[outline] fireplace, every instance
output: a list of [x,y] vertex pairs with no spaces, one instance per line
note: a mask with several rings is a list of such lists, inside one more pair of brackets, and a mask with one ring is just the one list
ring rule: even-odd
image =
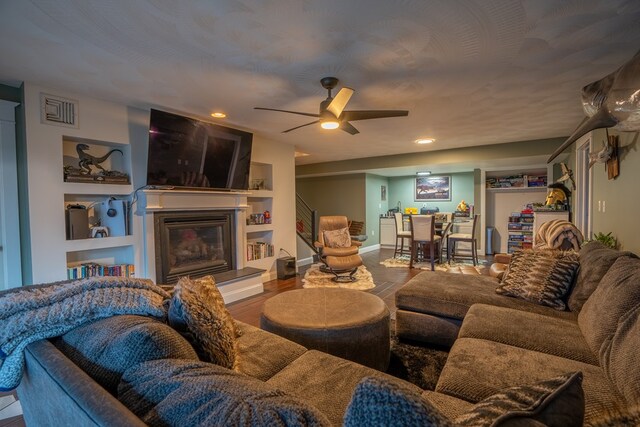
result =
[[159,212],[154,213],[155,253],[156,279],[157,283],[170,284],[176,283],[179,277],[184,276],[195,278],[236,269],[235,254],[235,212],[231,210],[209,210],[205,211]]

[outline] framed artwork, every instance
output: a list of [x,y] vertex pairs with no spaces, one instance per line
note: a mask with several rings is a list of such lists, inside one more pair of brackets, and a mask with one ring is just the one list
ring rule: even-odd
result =
[[382,185],[381,188],[381,201],[386,201],[387,199],[386,191],[387,189],[385,185]]
[[415,186],[414,201],[451,201],[451,176],[427,176],[425,177],[416,177],[415,182]]

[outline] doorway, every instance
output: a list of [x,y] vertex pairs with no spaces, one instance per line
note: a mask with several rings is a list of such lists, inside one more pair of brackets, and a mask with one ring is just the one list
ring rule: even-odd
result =
[[13,287],[22,286],[19,223],[18,196],[15,125],[15,108],[18,104],[0,99],[0,291]]
[[592,194],[592,176],[589,164],[590,158],[589,158],[591,143],[591,133],[586,138],[578,141],[576,145],[576,176],[575,209],[575,223],[582,233],[585,239],[590,239],[592,232],[591,204]]

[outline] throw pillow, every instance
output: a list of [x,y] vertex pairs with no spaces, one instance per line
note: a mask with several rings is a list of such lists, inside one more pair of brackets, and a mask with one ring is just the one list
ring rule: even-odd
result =
[[533,420],[549,427],[578,427],[583,425],[585,406],[581,372],[569,373],[530,385],[512,387],[489,397],[478,403],[464,414],[456,418],[455,422],[462,426],[487,426],[496,427],[502,425],[511,425],[518,420]]
[[421,398],[419,394],[398,384],[377,377],[365,377],[356,387],[346,411],[343,426],[348,427],[354,427],[367,426],[371,427],[402,426],[431,426],[454,427],[453,423],[443,415],[429,402]]
[[177,358],[198,360],[197,354],[188,342],[178,333],[169,326],[152,318],[133,315],[120,315],[98,320],[78,327],[54,340],[54,345],[91,377],[111,393],[115,393],[122,374],[130,367],[146,361],[167,358]]
[[566,305],[563,299],[570,289],[579,266],[577,255],[572,252],[568,252],[545,250],[526,250],[514,253],[508,267],[503,276],[500,286],[496,289],[496,293],[523,299],[527,301],[551,307],[558,310],[566,310]]
[[335,248],[346,248],[351,246],[351,239],[348,228],[343,228],[335,230],[327,230],[323,232],[324,243],[326,247]]
[[197,279],[191,279],[187,277],[181,277],[175,287],[174,293],[171,299],[168,316],[170,325],[184,335],[193,345],[201,359],[231,369],[239,370],[238,352],[236,328],[235,322],[226,308],[222,297],[212,276],[207,276]]
[[173,359],[167,359],[143,363],[126,371],[118,387],[118,399],[149,426],[330,426],[329,420],[315,408],[305,402],[252,377],[236,373],[225,368],[204,362]]
[[579,312],[587,300],[597,287],[602,278],[613,264],[619,257],[626,256],[636,257],[633,253],[629,252],[615,250],[608,247],[597,241],[592,241],[583,245],[579,252],[579,259],[581,265],[576,278],[575,285],[568,300],[568,306],[571,311]]
[[629,257],[618,257],[601,280],[598,286],[583,306],[578,316],[578,325],[589,347],[600,359],[601,365],[603,362],[603,353],[606,349],[605,344],[610,341],[616,331],[623,316],[631,310],[640,305],[640,259]]

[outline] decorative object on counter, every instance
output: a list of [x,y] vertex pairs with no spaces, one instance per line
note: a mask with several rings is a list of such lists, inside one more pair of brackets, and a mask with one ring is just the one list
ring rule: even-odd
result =
[[562,176],[556,180],[556,183],[561,183],[559,184],[567,185],[565,184],[570,181],[572,190],[576,190],[575,182],[573,176],[573,171],[564,163],[560,163],[561,170],[562,172]]
[[640,51],[638,51],[633,58],[612,73],[597,81],[583,87],[582,92],[582,100],[583,108],[587,116],[573,133],[550,157],[547,162],[549,163],[579,138],[592,130],[602,128],[611,128],[623,131],[640,131],[640,98],[637,94],[640,89]]
[[414,201],[451,201],[451,176],[424,176],[415,178],[415,188]]
[[553,183],[548,186],[549,190],[546,198],[545,205],[546,208],[551,208],[557,210],[568,210],[569,202],[569,198],[571,194],[567,187],[562,184],[558,183]]
[[[109,158],[114,152],[118,152],[123,155],[122,149],[113,149],[109,151],[104,155],[99,157],[94,156],[86,152],[90,147],[86,144],[81,143],[76,145],[76,151],[79,157],[78,168],[69,165],[64,167],[64,182],[88,182],[118,184],[129,184],[130,180],[129,175],[123,172],[117,171],[107,170],[100,165]],[[92,166],[100,171],[93,173]]]
[[469,209],[468,205],[466,203],[463,198],[457,206],[456,210],[459,212],[467,212]]

